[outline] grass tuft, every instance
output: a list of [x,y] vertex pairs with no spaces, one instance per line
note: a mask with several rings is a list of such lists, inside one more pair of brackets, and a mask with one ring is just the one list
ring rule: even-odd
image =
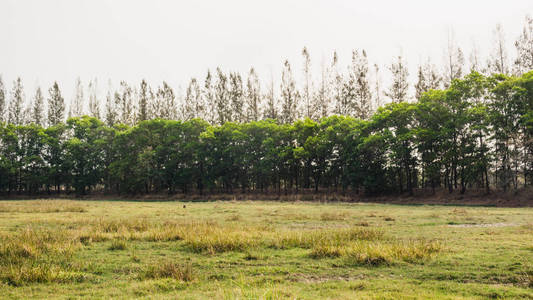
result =
[[367,265],[376,266],[385,264],[388,265],[401,261],[411,263],[418,263],[433,257],[434,255],[442,250],[442,246],[436,242],[423,242],[419,241],[399,242],[363,242],[359,241],[343,245],[319,244],[312,248],[310,255],[313,258],[335,258],[340,257],[345,258],[348,264]]
[[127,249],[127,245],[125,241],[123,240],[113,240],[108,250],[114,251],[119,250],[125,250]]
[[149,279],[167,278],[171,278],[182,281],[188,282],[194,280],[194,274],[192,266],[190,263],[184,264],[179,264],[172,262],[163,262],[157,265],[153,265],[146,270],[142,278]]

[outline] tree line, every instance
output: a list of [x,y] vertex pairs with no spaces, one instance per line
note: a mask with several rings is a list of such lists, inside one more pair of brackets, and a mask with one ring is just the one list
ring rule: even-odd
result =
[[[494,74],[519,75],[533,69],[533,18],[527,17],[522,31],[515,41],[515,54],[512,58],[506,48],[505,36],[501,26],[496,26],[493,31],[493,47],[485,58],[480,55],[478,48],[474,45],[468,59],[451,35],[444,51],[443,65],[438,66],[429,59],[419,63],[415,82],[409,82],[410,76],[407,61],[400,55],[394,58],[384,71],[376,64],[371,64],[364,50],[354,49],[348,67],[340,67],[338,54],[334,52],[329,62],[321,63],[319,73],[312,63],[311,55],[307,48],[302,49],[302,66],[296,70],[288,60],[284,61],[279,83],[261,81],[255,69],[251,68],[247,74],[236,72],[225,72],[219,67],[213,72],[208,70],[204,78],[192,78],[183,90],[178,92],[165,82],[154,88],[145,80],[133,85],[122,80],[116,89],[110,83],[105,97],[100,97],[98,81],[94,78],[85,86],[78,77],[75,85],[74,94],[70,101],[66,101],[57,82],[48,89],[48,93],[37,86],[31,97],[26,97],[22,80],[18,78],[14,81],[9,95],[0,76],[0,121],[18,125],[33,123],[42,126],[51,126],[64,122],[67,118],[88,115],[104,121],[109,126],[124,124],[131,126],[146,120],[163,119],[187,121],[196,118],[201,118],[211,124],[221,125],[228,121],[242,123],[274,118],[287,125],[305,117],[315,121],[331,115],[344,115],[367,120],[381,106],[388,102],[400,102],[418,100],[425,91],[448,88],[451,82],[473,71],[486,75]],[[380,79],[383,74],[392,80],[385,88]],[[296,82],[297,71],[301,80]]]
[[338,115],[324,117],[317,121],[307,118],[298,120],[269,118],[264,120],[245,122],[223,119],[222,125],[212,124],[198,118],[183,120],[156,119],[142,121],[135,125],[116,123],[111,126],[94,117],[86,116],[69,118],[64,124],[60,119],[52,125],[2,123],[0,127],[0,192],[4,194],[29,194],[71,192],[81,195],[97,191],[125,194],[176,193],[232,193],[236,192],[297,193],[304,190],[359,193],[367,195],[414,193],[414,189],[445,189],[451,192],[463,193],[469,189],[483,190],[489,193],[494,190],[514,190],[533,185],[533,71],[519,76],[499,74],[486,76],[474,71],[460,79],[453,79],[447,89],[433,89],[421,94],[418,102],[394,102],[383,106],[366,118]]

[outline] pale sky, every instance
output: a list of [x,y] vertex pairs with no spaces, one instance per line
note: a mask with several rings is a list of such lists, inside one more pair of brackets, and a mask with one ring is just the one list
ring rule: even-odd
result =
[[32,96],[37,83],[47,90],[53,80],[59,81],[67,101],[73,96],[75,78],[79,76],[85,84],[92,78],[98,78],[100,90],[106,91],[108,78],[116,87],[121,79],[136,85],[144,77],[155,87],[164,79],[175,88],[186,85],[191,77],[204,78],[208,68],[213,70],[218,66],[227,71],[239,71],[244,74],[254,65],[263,81],[270,80],[271,71],[278,83],[283,60],[289,59],[297,76],[301,74],[301,50],[305,45],[309,49],[313,66],[317,74],[322,60],[329,61],[333,50],[338,50],[343,68],[348,63],[352,49],[366,49],[371,63],[380,63],[383,77],[387,77],[386,67],[401,50],[409,65],[413,82],[417,64],[428,56],[441,66],[448,33],[452,29],[467,58],[474,39],[483,56],[488,53],[493,29],[497,23],[501,23],[506,33],[509,53],[512,58],[515,53],[513,43],[523,27],[525,14],[533,15],[533,0],[408,0],[404,1],[392,0],[357,1],[339,0],[280,0],[258,1],[249,0],[173,1],[94,0],[90,1],[72,0],[0,0],[0,72],[9,90],[16,76],[21,76],[26,88],[26,98]]

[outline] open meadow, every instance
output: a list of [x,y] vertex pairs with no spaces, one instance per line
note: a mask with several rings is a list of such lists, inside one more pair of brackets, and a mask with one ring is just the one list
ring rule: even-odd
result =
[[230,201],[202,202],[171,202],[33,200],[29,201],[0,201],[0,294],[2,298],[167,298],[194,299],[376,299],[484,299],[488,298],[533,299],[533,208],[519,208],[341,203]]

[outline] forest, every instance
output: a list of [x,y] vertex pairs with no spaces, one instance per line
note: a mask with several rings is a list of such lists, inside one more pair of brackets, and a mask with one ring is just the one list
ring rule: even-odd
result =
[[[312,76],[310,55],[306,47],[302,51],[303,65],[303,83],[297,85],[291,63],[284,61],[279,90],[275,91],[273,82],[264,90],[255,69],[251,68],[246,80],[237,72],[224,73],[219,67],[214,73],[208,72],[203,83],[193,77],[181,97],[165,82],[155,90],[143,79],[137,88],[123,81],[117,90],[108,89],[103,110],[96,92],[96,80],[90,81],[86,90],[78,78],[75,94],[67,108],[57,81],[50,87],[46,101],[39,87],[31,101],[26,101],[21,77],[14,81],[9,104],[5,85],[0,79],[0,193],[30,195],[68,193],[83,195],[98,192],[123,195],[177,193],[268,193],[291,194],[305,191],[355,193],[364,195],[411,194],[420,189],[434,193],[437,189],[464,194],[468,189],[485,192],[517,190],[533,184],[533,71],[533,21],[528,16],[523,31],[515,43],[517,56],[511,60],[508,56],[501,27],[494,29],[494,50],[484,63],[472,52],[468,68],[461,48],[450,40],[443,72],[429,60],[418,67],[417,81],[412,86],[408,80],[408,68],[402,56],[396,57],[388,68],[392,82],[387,89],[382,89],[377,64],[371,80],[371,67],[364,50],[354,50],[347,71],[341,73],[336,52],[329,67],[322,67],[321,78],[316,83]],[[411,87],[416,93],[410,97]]]

